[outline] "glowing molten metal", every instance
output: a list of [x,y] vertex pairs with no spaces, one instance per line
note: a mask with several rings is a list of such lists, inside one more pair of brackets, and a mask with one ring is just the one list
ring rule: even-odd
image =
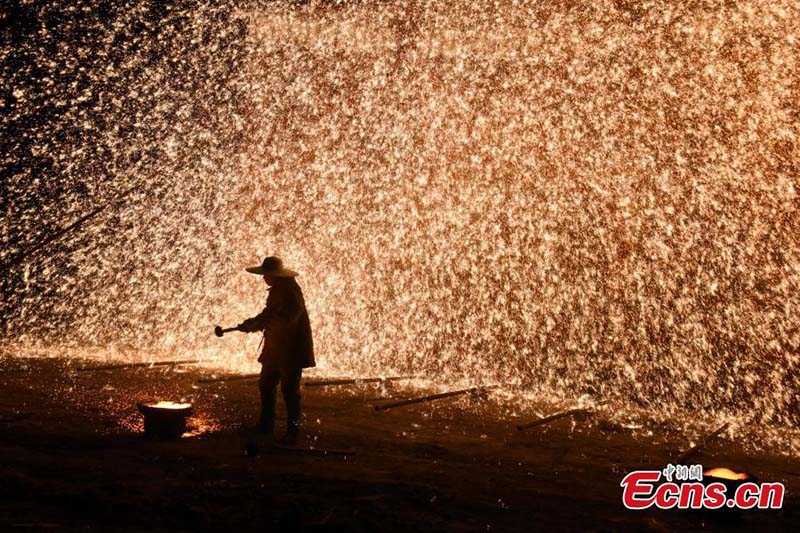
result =
[[146,403],[144,405],[149,408],[166,409],[187,409],[191,408],[191,404],[185,403],[179,403],[168,401],[160,401],[156,402],[152,402]]
[[704,477],[711,477],[730,480],[745,480],[749,479],[749,475],[745,473],[738,473],[731,470],[727,468],[714,468],[704,472]]

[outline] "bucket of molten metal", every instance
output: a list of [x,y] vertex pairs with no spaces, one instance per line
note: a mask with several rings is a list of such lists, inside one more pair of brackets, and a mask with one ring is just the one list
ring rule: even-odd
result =
[[139,402],[138,407],[144,418],[145,437],[162,440],[179,440],[186,430],[186,418],[192,414],[192,405],[188,403],[179,403],[168,401]]

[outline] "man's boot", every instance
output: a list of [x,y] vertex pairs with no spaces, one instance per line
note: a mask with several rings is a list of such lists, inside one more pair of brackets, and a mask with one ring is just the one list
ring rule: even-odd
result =
[[282,390],[287,412],[287,430],[286,434],[281,441],[282,444],[291,445],[298,444],[300,432],[301,406],[300,384],[302,372],[301,368],[290,371],[284,371],[282,378]]
[[299,420],[289,418],[287,421],[287,429],[286,433],[280,442],[284,445],[295,445],[299,443],[300,437],[300,429]]
[[259,419],[258,430],[262,433],[269,436],[274,435],[274,424],[277,382],[277,376],[263,373],[259,382],[259,387],[261,399],[261,410]]

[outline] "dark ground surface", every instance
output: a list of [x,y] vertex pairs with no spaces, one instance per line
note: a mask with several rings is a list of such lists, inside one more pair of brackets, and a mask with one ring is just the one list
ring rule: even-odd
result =
[[[196,387],[199,370],[177,372],[148,369],[74,373],[75,362],[55,359],[0,359],[0,530],[111,530],[416,531],[649,530],[668,531],[705,529],[791,531],[800,529],[796,490],[800,483],[800,462],[795,458],[749,454],[724,439],[711,444],[698,460],[708,466],[727,465],[754,473],[763,481],[782,481],[788,487],[784,510],[715,515],[683,511],[628,511],[622,506],[620,480],[630,469],[661,469],[685,447],[686,437],[657,430],[657,436],[644,437],[601,423],[574,425],[566,419],[541,429],[517,433],[513,425],[520,420],[503,416],[491,401],[477,404],[451,400],[375,413],[367,403],[383,393],[375,386],[304,389],[304,401],[307,415],[305,447],[313,446],[315,451],[288,450],[253,440],[240,428],[256,419],[258,392],[252,380]],[[193,435],[176,442],[153,442],[140,437],[141,419],[135,406],[139,400],[185,398],[194,404]],[[257,446],[258,454],[250,457],[243,452],[249,440]],[[400,388],[387,392],[392,398],[413,394]]]

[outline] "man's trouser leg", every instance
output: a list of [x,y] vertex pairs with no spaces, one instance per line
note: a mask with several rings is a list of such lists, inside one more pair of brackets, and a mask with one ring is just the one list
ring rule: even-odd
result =
[[287,411],[287,434],[296,436],[300,430],[301,403],[300,384],[302,376],[302,369],[285,369],[281,371],[281,389]]
[[259,381],[259,386],[261,401],[261,410],[259,422],[260,428],[265,432],[271,434],[274,430],[275,407],[276,395],[276,388],[281,377],[280,371],[263,367],[262,368]]

